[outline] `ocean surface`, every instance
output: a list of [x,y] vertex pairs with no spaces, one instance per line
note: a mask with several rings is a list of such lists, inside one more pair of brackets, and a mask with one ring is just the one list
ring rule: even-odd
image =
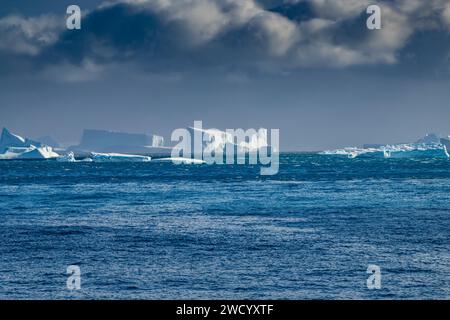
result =
[[[450,159],[350,159],[312,154],[282,154],[280,172],[273,176],[259,176],[259,166],[227,165],[174,165],[170,163],[62,163],[54,161],[0,161],[0,299],[425,299],[450,298]],[[81,270],[81,290],[67,290],[68,265],[78,265]],[[381,289],[367,289],[368,264],[378,265],[381,270]]]

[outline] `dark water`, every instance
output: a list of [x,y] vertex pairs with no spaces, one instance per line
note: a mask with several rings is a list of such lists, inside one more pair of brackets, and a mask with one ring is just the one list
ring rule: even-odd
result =
[[[280,174],[261,178],[258,167],[240,166],[175,165],[168,163],[62,163],[51,161],[0,161],[0,298],[41,299],[79,298],[96,299],[217,299],[405,299],[450,298],[450,160],[368,159],[342,159],[316,155],[291,154],[282,156]],[[66,267],[74,264],[81,268],[81,291],[69,291],[66,286]],[[375,264],[381,267],[382,285],[381,290],[369,290],[366,284],[368,264]]]

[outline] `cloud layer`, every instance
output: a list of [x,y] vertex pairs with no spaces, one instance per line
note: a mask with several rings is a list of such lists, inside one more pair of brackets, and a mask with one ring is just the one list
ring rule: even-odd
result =
[[[362,0],[292,0],[259,2],[255,0],[126,0],[106,2],[94,10],[85,13],[80,31],[65,30],[64,16],[44,16],[34,17],[8,16],[0,18],[0,57],[22,61],[45,71],[59,65],[79,67],[85,70],[102,70],[111,65],[131,63],[144,70],[167,71],[200,70],[204,68],[215,70],[254,70],[260,72],[287,72],[309,67],[332,68],[372,65],[393,65],[398,63],[403,50],[415,35],[421,32],[450,32],[450,5],[447,0],[405,0],[377,1],[382,10],[382,30],[371,31],[366,28],[366,7],[374,1]],[[6,65],[0,66],[5,71]]]

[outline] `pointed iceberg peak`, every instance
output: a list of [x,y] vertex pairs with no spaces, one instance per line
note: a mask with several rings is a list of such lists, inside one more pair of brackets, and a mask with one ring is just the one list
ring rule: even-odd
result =
[[25,139],[18,135],[12,134],[8,129],[4,128],[3,127],[2,134],[0,140],[0,146],[19,147],[24,147],[26,143]]
[[43,145],[39,142],[24,138],[18,135],[12,133],[7,129],[5,128],[2,130],[2,134],[0,138],[0,160],[21,159],[44,159],[55,158],[59,156],[51,147]]

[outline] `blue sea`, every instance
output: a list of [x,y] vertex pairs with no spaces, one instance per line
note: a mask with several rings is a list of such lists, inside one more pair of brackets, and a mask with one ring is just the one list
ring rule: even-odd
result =
[[[441,159],[353,159],[302,153],[281,154],[279,174],[272,176],[259,176],[259,166],[239,165],[177,165],[162,162],[136,163],[63,163],[55,161],[0,161],[0,299],[425,299],[450,298],[450,160]],[[367,289],[367,269],[370,264],[379,265],[381,272],[381,289]],[[68,265],[78,265],[81,271],[81,290],[67,290]]]

